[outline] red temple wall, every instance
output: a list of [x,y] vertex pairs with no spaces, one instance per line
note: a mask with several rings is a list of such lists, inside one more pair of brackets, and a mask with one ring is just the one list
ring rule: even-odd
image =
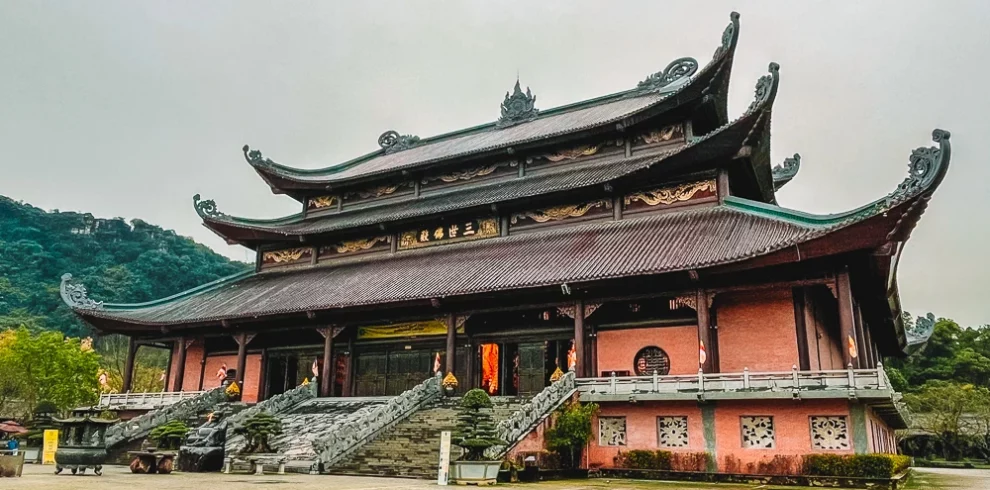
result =
[[670,374],[697,374],[699,365],[698,341],[697,326],[691,326],[644,328],[600,331],[598,335],[597,358],[599,375],[616,371],[627,371],[635,376],[634,359],[640,349],[650,346],[658,346],[666,352],[670,360]]
[[698,452],[705,451],[704,435],[701,411],[697,403],[693,402],[645,402],[635,404],[619,403],[601,403],[599,416],[626,416],[627,445],[623,446],[599,446],[598,420],[596,416],[592,421],[592,437],[584,456],[589,467],[614,467],[614,458],[621,452],[637,449],[659,450],[657,416],[688,416],[688,448],[663,448],[676,452]]
[[[246,367],[244,377],[244,385],[242,389],[242,401],[250,403],[257,402],[259,393],[261,370],[261,354],[247,354],[246,359]],[[207,356],[203,384],[203,390],[209,390],[220,386],[222,379],[217,377],[217,372],[224,363],[230,369],[237,369],[237,355],[230,355],[214,356]],[[187,351],[187,371],[192,362],[198,370],[200,357],[195,360],[190,358]],[[198,385],[198,371],[195,376]]]
[[870,452],[896,454],[898,451],[895,432],[881,419],[877,416],[871,408],[867,408],[867,420],[868,446]]
[[[783,401],[719,401],[715,413],[717,463],[720,472],[759,473],[759,463],[768,463],[776,456],[792,456],[792,472],[798,472],[801,464],[800,455],[813,453],[853,454],[852,444],[855,434],[847,400],[837,399],[794,402],[789,400]],[[850,445],[850,449],[826,451],[811,448],[810,416],[847,416]],[[775,436],[775,447],[771,449],[743,448],[740,420],[741,416],[772,416]]]
[[799,364],[799,360],[793,301],[791,290],[780,290],[723,294],[716,297],[720,372],[724,373],[741,372],[747,367],[751,371],[786,371]]

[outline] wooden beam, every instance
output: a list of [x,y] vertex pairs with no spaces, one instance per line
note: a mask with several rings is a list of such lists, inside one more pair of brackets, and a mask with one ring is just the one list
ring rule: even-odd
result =
[[176,342],[177,347],[178,349],[176,361],[177,366],[176,373],[172,390],[177,392],[183,390],[184,373],[185,369],[187,344],[185,337],[180,337]]
[[699,288],[696,292],[697,309],[697,328],[699,343],[699,368],[708,373],[714,372],[713,367],[710,314],[708,303],[708,295],[706,291]]
[[333,327],[326,327],[318,330],[324,338],[322,366],[320,373],[320,396],[327,397],[332,396],[332,381],[331,377],[332,369],[332,355]]
[[575,367],[575,373],[577,377],[585,377],[585,358],[584,343],[585,337],[584,314],[584,300],[579,300],[575,303],[574,310],[574,344],[576,358]]
[[354,360],[355,354],[353,340],[353,335],[348,336],[347,353],[343,383],[342,392],[342,396],[347,397],[351,396],[353,380],[354,379],[353,372]]
[[129,393],[132,388],[133,374],[135,357],[138,346],[133,337],[128,337],[128,344],[124,370],[122,392]]
[[794,310],[796,334],[799,359],[798,365],[802,371],[810,370],[810,365],[809,342],[808,340],[805,309],[805,292],[804,288],[796,287],[792,289],[793,306]]
[[855,328],[854,309],[848,268],[844,267],[836,276],[836,292],[838,304],[838,308],[840,331],[840,343],[843,356],[843,362],[844,366],[857,365],[859,353],[857,350],[857,342]]
[[445,374],[453,373],[455,369],[456,349],[455,338],[456,340],[456,319],[454,313],[448,313],[446,317],[446,329],[447,327],[446,337]]

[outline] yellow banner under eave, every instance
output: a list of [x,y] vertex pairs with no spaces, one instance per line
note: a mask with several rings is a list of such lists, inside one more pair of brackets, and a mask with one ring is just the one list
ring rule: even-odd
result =
[[[388,338],[445,335],[447,331],[446,321],[438,319],[425,321],[411,322],[379,326],[372,326],[358,327],[357,339],[383,339]],[[456,328],[456,333],[465,333],[463,324]]]

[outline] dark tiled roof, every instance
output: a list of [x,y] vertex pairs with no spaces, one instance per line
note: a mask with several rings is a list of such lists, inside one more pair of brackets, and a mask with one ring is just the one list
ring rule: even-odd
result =
[[731,22],[724,32],[721,44],[710,62],[694,76],[644,95],[636,89],[546,111],[534,120],[502,129],[496,129],[494,123],[424,140],[412,148],[388,154],[383,151],[378,151],[346,163],[321,169],[302,169],[285,166],[260,157],[248,160],[262,176],[302,183],[326,183],[379,174],[426,164],[510,147],[594,128],[610,125],[664,104],[674,107],[687,101],[701,96],[714,80],[718,82],[717,86],[725,88],[738,37],[738,14],[732,13]]
[[84,314],[144,324],[179,324],[375,304],[541,286],[708,267],[755,257],[828,232],[826,227],[801,225],[721,206],[633,219],[596,223],[555,230],[401,252],[387,257],[284,272],[264,272],[174,301],[136,309],[105,309],[80,312]]

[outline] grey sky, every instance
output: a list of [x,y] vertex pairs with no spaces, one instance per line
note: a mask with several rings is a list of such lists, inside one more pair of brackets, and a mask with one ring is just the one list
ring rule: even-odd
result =
[[0,193],[46,209],[78,210],[104,217],[140,218],[192,237],[235,259],[247,259],[243,248],[229,246],[199,224],[190,197],[197,192],[214,199],[225,213],[250,217],[274,217],[299,211],[296,201],[273,194],[244,161],[239,148],[247,142],[282,164],[304,167],[326,166],[375,150],[378,135],[388,129],[425,136],[495,120],[503,94],[519,75],[538,97],[538,107],[547,108],[630,88],[677,57],[692,56],[706,64],[719,41],[731,10],[741,12],[741,30],[730,97],[730,117],[738,116],[752,100],[754,82],[773,60],[781,63],[781,86],[773,113],[773,157],[777,162],[797,151],[803,156],[801,174],[779,194],[781,205],[811,212],[836,212],[854,208],[888,193],[905,177],[910,150],[929,145],[933,127],[953,132],[952,168],[907,246],[899,270],[903,305],[915,314],[930,311],[970,325],[990,322],[988,260],[984,249],[990,240],[988,146],[990,102],[987,96],[990,1],[835,2],[665,2],[655,1],[387,2],[161,1],[5,1],[0,2]]

